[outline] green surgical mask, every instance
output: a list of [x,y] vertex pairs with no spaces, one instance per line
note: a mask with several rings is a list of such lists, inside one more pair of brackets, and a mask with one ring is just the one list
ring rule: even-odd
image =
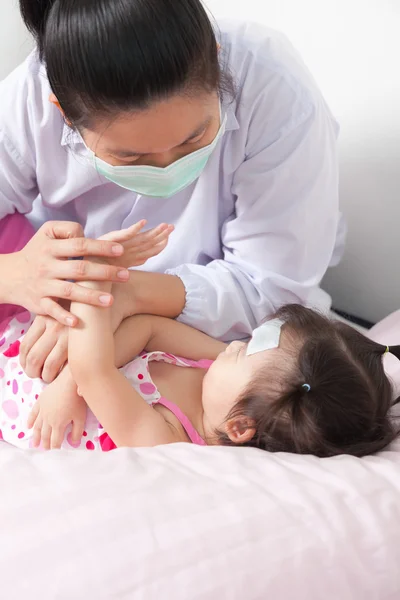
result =
[[142,195],[167,198],[172,196],[185,188],[198,178],[205,167],[209,158],[225,131],[226,119],[226,114],[215,137],[209,145],[191,153],[163,168],[143,165],[113,166],[95,156],[91,151],[94,166],[98,172],[112,182],[124,188]]

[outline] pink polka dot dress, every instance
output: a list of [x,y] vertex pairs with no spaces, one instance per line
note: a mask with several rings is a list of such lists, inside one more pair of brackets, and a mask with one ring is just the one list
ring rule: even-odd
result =
[[[0,440],[6,442],[23,449],[32,448],[32,431],[27,429],[26,423],[31,409],[46,385],[41,379],[31,379],[24,373],[19,360],[19,350],[24,334],[32,323],[33,319],[30,313],[24,312],[19,314],[8,323],[0,323]],[[201,368],[207,369],[210,365],[210,361],[192,361],[161,352],[152,352],[138,357],[121,369],[122,372],[136,390],[148,404],[152,405],[159,402],[171,410],[181,422],[193,443],[204,445],[203,441],[187,419],[175,405],[162,397],[151,379],[149,371],[149,361],[162,361],[179,366]],[[79,444],[71,441],[71,425],[67,428],[62,448],[68,449],[75,448],[90,450],[100,450],[107,451],[116,447],[92,412],[88,410],[84,434]]]

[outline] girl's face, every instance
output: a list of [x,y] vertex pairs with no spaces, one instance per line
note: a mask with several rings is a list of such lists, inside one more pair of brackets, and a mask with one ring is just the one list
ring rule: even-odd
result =
[[220,105],[217,93],[203,93],[196,97],[176,96],[153,105],[148,109],[124,114],[113,120],[97,125],[96,131],[85,130],[81,133],[86,145],[94,152],[97,157],[114,166],[143,165],[165,167],[186,155],[210,144],[216,136],[220,126]]
[[210,436],[225,423],[227,417],[241,395],[260,367],[268,367],[268,363],[273,361],[276,350],[267,350],[247,356],[246,352],[248,344],[236,340],[227,346],[226,350],[220,354],[211,366],[204,378],[202,399],[204,414],[204,424],[206,435]]

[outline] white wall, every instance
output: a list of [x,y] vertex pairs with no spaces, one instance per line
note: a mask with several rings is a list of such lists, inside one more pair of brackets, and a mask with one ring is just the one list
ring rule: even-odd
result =
[[[341,202],[349,223],[349,237],[347,253],[341,266],[331,272],[326,279],[326,288],[332,293],[336,306],[371,320],[377,320],[400,306],[400,237],[398,231],[400,224],[400,54],[400,0],[206,0],[213,14],[255,20],[284,31],[298,48],[314,74],[342,126],[341,141]],[[31,43],[19,18],[16,0],[1,0],[0,43],[0,78],[6,75],[29,51]]]
[[20,18],[17,0],[1,0],[0,40],[0,79],[2,79],[16,66],[22,61],[29,52],[32,46],[32,42]]
[[316,78],[341,125],[341,203],[349,224],[348,248],[343,263],[328,274],[324,285],[333,296],[335,306],[373,321],[400,307],[400,67],[400,0],[237,0],[207,0],[208,6],[215,16],[224,15],[259,21],[285,32],[301,53]]

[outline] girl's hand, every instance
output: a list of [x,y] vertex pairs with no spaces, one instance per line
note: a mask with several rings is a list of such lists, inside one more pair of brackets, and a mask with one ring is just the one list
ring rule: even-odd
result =
[[76,386],[68,374],[68,381],[62,372],[59,378],[47,387],[42,393],[32,409],[28,419],[28,428],[33,430],[33,447],[39,447],[40,443],[45,450],[60,448],[64,439],[66,428],[72,422],[72,431],[71,435],[73,443],[78,443],[81,439],[85,427],[87,408],[86,402],[78,395]]
[[124,251],[123,245],[111,241],[86,239],[81,226],[77,223],[63,222],[46,222],[22,250],[14,254],[8,255],[8,264],[7,271],[4,275],[4,301],[22,306],[34,313],[51,316],[59,322],[69,326],[76,324],[76,319],[55,300],[62,299],[100,306],[109,306],[112,302],[112,296],[99,290],[90,290],[71,282],[87,280],[102,281],[126,281],[129,277],[129,272],[117,265],[95,263],[90,260],[66,260],[70,258],[89,257],[104,257],[110,259],[121,256]]
[[174,229],[174,226],[163,223],[152,229],[145,232],[141,231],[146,224],[146,220],[142,220],[128,228],[123,230],[111,232],[100,237],[99,239],[121,244],[124,249],[123,255],[116,258],[107,259],[107,263],[127,268],[141,266],[149,259],[159,254],[164,250],[168,243],[169,237]]

